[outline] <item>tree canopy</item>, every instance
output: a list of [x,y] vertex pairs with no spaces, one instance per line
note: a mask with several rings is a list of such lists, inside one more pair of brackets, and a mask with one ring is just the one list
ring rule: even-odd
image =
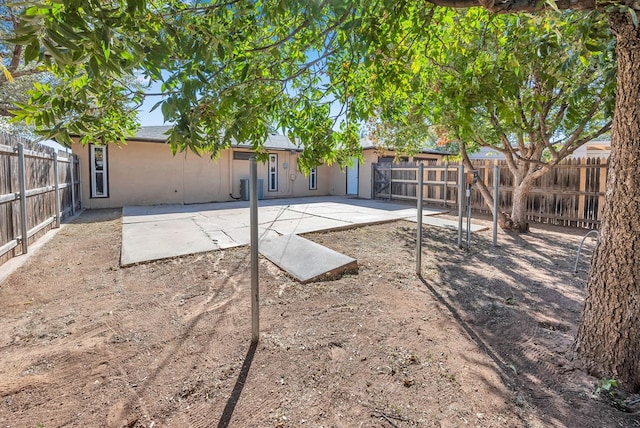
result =
[[[394,105],[397,113],[402,103],[424,103],[430,94],[415,73],[434,65],[426,63],[453,46],[442,38],[460,37],[467,41],[481,30],[477,14],[458,19],[454,11],[429,5],[389,1],[369,2],[320,2],[269,0],[256,2],[188,3],[177,0],[153,1],[133,0],[104,3],[96,0],[77,0],[62,2],[54,1],[26,8],[16,27],[16,42],[23,45],[26,63],[39,62],[64,82],[61,86],[37,85],[30,101],[21,105],[18,116],[62,142],[69,142],[69,135],[82,135],[84,141],[120,141],[136,127],[136,109],[150,93],[130,82],[160,82],[162,99],[158,104],[166,120],[176,124],[168,138],[174,149],[216,154],[233,140],[248,142],[259,152],[272,123],[306,148],[302,161],[310,168],[322,160],[344,162],[359,151],[359,127],[376,112]],[[462,55],[459,50],[455,66],[473,54],[477,60],[458,75],[440,73],[442,90],[454,91],[471,82],[490,86],[497,81],[511,97],[525,74],[526,60],[506,73],[489,75],[487,63],[497,58],[495,69],[518,63],[513,54],[518,49],[503,49],[518,32],[517,22],[494,18],[488,26],[504,25],[502,38],[480,43],[493,43],[502,56],[494,59],[482,45],[468,46]],[[574,46],[576,55],[563,61],[564,70],[544,76],[561,79],[575,65],[569,62],[594,56],[583,47]],[[588,28],[577,21],[563,26],[563,30],[583,34]],[[468,102],[478,98],[458,90],[456,101]],[[527,49],[527,55],[539,62],[546,52]],[[455,110],[472,112],[467,105],[459,104]],[[566,111],[576,117],[577,104]],[[457,119],[472,124],[475,116]],[[430,113],[442,116],[443,112],[436,108]],[[484,81],[478,82],[477,72],[481,71]],[[480,95],[484,88],[472,86]],[[565,43],[561,35],[555,43]],[[554,25],[564,22],[560,17]]]
[[[525,14],[493,15],[482,9],[471,9],[459,12],[436,8],[432,20],[444,25],[432,25],[426,33],[399,48],[418,53],[410,69],[405,71],[412,83],[409,87],[395,89],[391,98],[380,102],[374,135],[401,151],[413,151],[428,138],[438,137],[440,144],[458,144],[462,157],[470,168],[467,153],[485,146],[502,153],[514,178],[514,200],[511,221],[503,220],[503,224],[522,230],[526,229],[526,195],[534,180],[547,172],[583,144],[609,131],[611,126],[615,95],[615,64],[614,45],[606,20],[600,13],[545,13],[534,16]],[[481,180],[478,184],[487,204],[492,207],[492,195]],[[369,70],[363,68],[360,72],[368,76]]]
[[[175,151],[190,149],[215,155],[234,140],[249,142],[258,152],[272,124],[284,129],[303,144],[313,141],[303,159],[311,166],[322,158],[332,161],[346,159],[356,151],[358,138],[356,122],[363,113],[350,104],[344,88],[331,76],[349,68],[334,54],[348,45],[359,41],[349,33],[363,18],[354,4],[277,1],[188,4],[181,1],[132,1],[108,2],[75,0],[30,7],[24,13],[15,41],[25,45],[25,60],[42,62],[65,83],[58,87],[38,86],[28,104],[23,105],[18,117],[33,123],[60,141],[69,142],[69,134],[83,135],[83,141],[118,141],[135,127],[135,108],[144,98],[145,92],[129,88],[122,76],[137,76],[144,80],[162,82],[160,107],[166,120],[176,123],[168,139]],[[331,104],[337,100],[344,105],[338,132],[333,131],[337,117],[331,115]]]
[[15,109],[17,103],[23,103],[28,101],[29,97],[27,93],[33,86],[34,82],[51,80],[51,76],[41,66],[36,63],[25,64],[23,60],[24,46],[14,44],[8,41],[14,37],[14,27],[19,20],[19,15],[23,8],[19,6],[14,6],[3,2],[0,6],[0,132],[29,134],[32,130],[24,126],[24,123],[11,123],[11,117],[10,110]]

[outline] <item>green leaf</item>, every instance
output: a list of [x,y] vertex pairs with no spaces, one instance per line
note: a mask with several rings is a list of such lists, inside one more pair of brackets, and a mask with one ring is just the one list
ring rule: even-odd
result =
[[27,64],[38,59],[40,52],[40,45],[38,41],[39,40],[34,40],[25,47],[24,54],[24,60]]
[[130,52],[125,50],[120,52],[120,57],[125,60],[130,61],[134,60],[135,58],[135,56]]
[[78,49],[78,45],[76,43],[60,34],[48,28],[45,33],[48,38],[49,38],[59,46],[72,50]]
[[579,58],[580,62],[586,67],[589,66],[589,61],[584,55],[580,55]]
[[47,39],[42,39],[42,44],[48,54],[49,53],[59,65],[68,65],[71,63],[70,58],[66,56],[55,46]]
[[545,0],[545,1],[555,12],[560,13],[561,13],[555,1],[556,0]]
[[110,55],[111,51],[108,41],[104,41],[104,39],[101,44],[102,46],[102,52],[104,56],[105,60],[105,62],[108,62],[109,60]]
[[629,7],[628,10],[628,12],[630,16],[632,21],[635,28],[638,28],[638,18],[636,10],[632,9],[634,8]]

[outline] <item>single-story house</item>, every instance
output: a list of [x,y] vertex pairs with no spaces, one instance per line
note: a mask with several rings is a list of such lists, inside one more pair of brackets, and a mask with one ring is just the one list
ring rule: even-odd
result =
[[600,139],[592,140],[584,144],[574,151],[571,157],[574,158],[608,158],[610,154],[611,145],[611,141],[609,137],[604,137],[606,138]]
[[[608,158],[610,153],[610,149],[611,141],[607,136],[606,138],[593,140],[587,142],[575,150],[570,157],[573,158]],[[504,160],[505,158],[504,154],[494,148],[486,147],[481,147],[477,152],[469,153],[469,158],[472,160]]]
[[480,147],[478,151],[467,154],[470,160],[502,160],[506,159],[503,153],[493,148],[489,147]]
[[[212,160],[206,155],[199,157],[191,152],[173,155],[167,142],[165,133],[169,130],[169,126],[141,127],[135,136],[127,139],[127,145],[74,145],[72,149],[81,163],[82,203],[84,208],[92,209],[121,207],[128,205],[184,204],[231,201],[237,199],[246,199],[248,195],[249,159],[251,153],[248,147],[241,145],[234,146],[221,152],[218,158]],[[263,186],[257,190],[260,198],[282,198],[335,195],[371,198],[371,164],[395,156],[392,152],[379,151],[372,145],[363,145],[365,163],[356,163],[350,168],[341,168],[336,164],[319,166],[306,177],[298,168],[297,161],[302,149],[282,135],[270,135],[265,145],[269,155],[268,163],[258,163],[258,177]],[[435,162],[442,159],[443,153],[419,153],[415,158]]]

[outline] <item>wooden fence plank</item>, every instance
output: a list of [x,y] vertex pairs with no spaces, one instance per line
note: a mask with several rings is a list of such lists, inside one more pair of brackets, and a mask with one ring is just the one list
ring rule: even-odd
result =
[[[608,165],[605,159],[568,159],[562,162],[545,175],[536,180],[527,200],[528,219],[532,221],[577,227],[593,228],[598,227],[602,213],[607,169]],[[405,163],[399,164],[382,163],[373,165],[373,180],[374,198],[416,200],[416,164]],[[446,186],[447,192],[445,205],[457,206],[457,195],[458,191],[457,176],[458,165],[454,162],[445,165],[425,166],[426,180],[424,184],[425,202],[434,203],[443,202],[443,193]],[[471,163],[489,190],[493,188],[493,165],[498,165],[500,172],[500,182],[498,199],[500,211],[509,212],[511,208],[513,188],[513,177],[505,160],[476,160]],[[472,196],[472,206],[475,211],[491,212],[479,191],[473,191]],[[386,192],[382,193],[377,190],[384,188]]]
[[[22,230],[20,197],[24,192],[26,209],[26,244],[33,242],[55,226],[56,218],[74,212],[75,207],[71,205],[75,202],[71,195],[72,187],[77,195],[80,185],[79,180],[72,180],[70,168],[74,168],[77,178],[79,165],[75,156],[68,153],[60,153],[57,157],[59,190],[60,196],[60,213],[56,213],[55,183],[56,153],[54,149],[37,144],[22,138],[0,133],[0,250],[0,264],[23,253],[23,247],[17,242],[24,234]],[[20,143],[24,146],[25,191],[21,193],[19,175],[21,167],[17,148]]]

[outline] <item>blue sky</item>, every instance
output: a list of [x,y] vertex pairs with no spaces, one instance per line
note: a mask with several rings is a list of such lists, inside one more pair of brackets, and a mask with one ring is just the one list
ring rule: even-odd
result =
[[141,126],[158,126],[165,125],[163,116],[160,108],[158,108],[154,111],[150,113],[150,109],[162,98],[157,96],[153,96],[151,97],[147,97],[145,101],[141,107],[138,111]]

